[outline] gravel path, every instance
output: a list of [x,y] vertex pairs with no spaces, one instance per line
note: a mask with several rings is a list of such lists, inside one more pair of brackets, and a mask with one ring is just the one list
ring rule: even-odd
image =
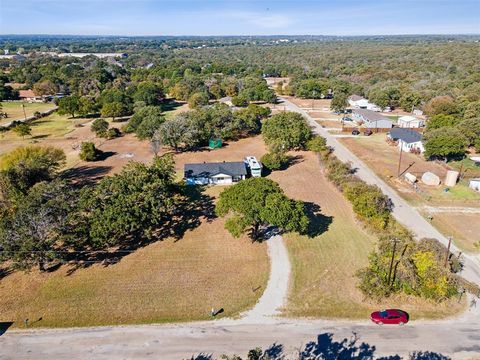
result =
[[[446,246],[449,240],[443,235],[426,220],[422,217],[418,211],[411,206],[388,185],[381,179],[364,163],[332,135],[323,128],[305,111],[291,102],[284,98],[280,98],[283,102],[286,109],[292,111],[300,113],[307,119],[315,132],[326,138],[328,145],[334,148],[335,154],[342,162],[351,162],[356,171],[357,176],[369,184],[375,184],[391,199],[394,205],[393,212],[393,216],[402,224],[413,232],[417,239],[426,238],[436,238]],[[463,256],[464,269],[461,274],[466,279],[480,285],[480,257],[477,256],[464,254]],[[450,248],[453,253],[459,253],[460,251],[453,243]]]
[[283,239],[280,235],[276,235],[267,240],[268,249],[268,253],[270,260],[270,274],[266,289],[254,308],[242,315],[241,321],[245,323],[265,323],[274,316],[279,314],[282,307],[284,307],[287,297],[289,280],[291,268],[287,250],[284,243]]

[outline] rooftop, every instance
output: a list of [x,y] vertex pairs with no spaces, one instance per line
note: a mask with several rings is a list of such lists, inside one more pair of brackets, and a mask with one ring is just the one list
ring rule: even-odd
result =
[[184,173],[185,177],[209,177],[214,176],[219,174],[223,174],[233,176],[247,175],[246,166],[244,162],[222,162],[220,163],[202,163],[184,164]]
[[362,116],[365,121],[374,122],[384,120],[392,121],[379,113],[371,110],[363,109],[353,109],[353,113],[355,113],[361,116]]
[[365,99],[363,97],[355,94],[354,94],[352,95],[347,99],[354,101],[357,101]]
[[390,137],[393,139],[399,139],[407,143],[414,143],[418,142],[422,140],[422,135],[416,131],[404,128],[393,128],[390,132]]

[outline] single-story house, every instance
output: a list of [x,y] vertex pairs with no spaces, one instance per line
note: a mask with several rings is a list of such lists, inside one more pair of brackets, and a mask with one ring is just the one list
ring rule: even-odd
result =
[[352,112],[353,118],[358,122],[363,122],[366,128],[375,129],[383,129],[392,128],[393,124],[391,120],[380,114],[374,111],[366,109],[354,109]]
[[43,101],[43,97],[39,95],[36,95],[33,90],[29,89],[30,90],[19,90],[19,96],[20,100],[32,102],[39,102]]
[[404,128],[393,128],[387,136],[391,139],[398,142],[398,147],[403,151],[407,152],[411,152],[418,149],[422,154],[425,150],[424,146],[422,142],[422,135],[416,131]]
[[356,95],[351,95],[347,100],[350,106],[356,109],[366,109],[374,111],[381,111],[381,109],[376,105],[371,103],[366,99],[360,96]]
[[469,187],[474,190],[480,192],[480,178],[474,178],[469,181]]
[[184,164],[184,178],[187,184],[192,185],[223,184],[230,184],[246,179],[247,171],[245,162],[222,162],[220,163],[200,163]]
[[397,124],[399,127],[406,128],[419,128],[424,126],[424,120],[422,120],[413,116],[407,115],[398,118]]

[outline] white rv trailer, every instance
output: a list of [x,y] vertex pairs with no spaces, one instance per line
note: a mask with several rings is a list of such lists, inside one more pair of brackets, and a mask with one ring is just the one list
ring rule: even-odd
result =
[[262,175],[262,167],[261,163],[257,161],[256,157],[252,156],[247,156],[245,159],[245,161],[248,165],[252,177],[261,177]]

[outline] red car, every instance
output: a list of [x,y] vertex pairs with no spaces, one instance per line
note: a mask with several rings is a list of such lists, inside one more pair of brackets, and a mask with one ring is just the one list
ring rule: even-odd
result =
[[397,324],[401,325],[406,324],[409,320],[409,314],[401,310],[395,309],[388,309],[386,310],[379,311],[371,313],[371,320],[375,323],[379,325],[388,324]]

